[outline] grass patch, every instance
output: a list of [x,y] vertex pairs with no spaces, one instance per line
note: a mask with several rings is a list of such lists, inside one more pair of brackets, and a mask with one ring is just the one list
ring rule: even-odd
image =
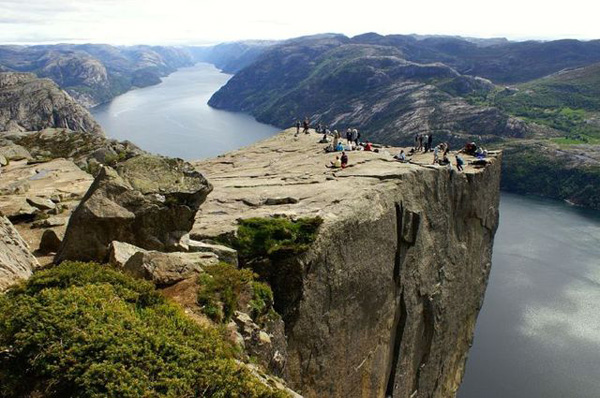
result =
[[319,227],[323,221],[319,216],[312,218],[303,218],[293,221],[286,218],[252,218],[241,221],[238,230],[237,238],[232,242],[232,246],[237,250],[243,259],[266,258],[278,258],[292,256],[306,251],[315,239]]
[[235,362],[231,346],[225,342],[215,328],[200,327],[186,317],[180,309],[157,293],[152,284],[129,277],[109,268],[95,264],[65,262],[55,268],[36,273],[28,282],[0,296],[0,373],[0,397],[40,396],[53,397],[285,397],[284,393],[274,391],[262,384],[246,369]]

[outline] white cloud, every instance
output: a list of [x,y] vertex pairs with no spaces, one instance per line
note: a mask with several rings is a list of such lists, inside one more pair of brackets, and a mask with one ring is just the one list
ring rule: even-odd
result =
[[184,0],[68,0],[55,1],[40,0],[0,0],[0,42],[22,42],[37,38],[44,41],[61,40],[104,42],[117,44],[154,43],[160,44],[233,40],[240,39],[279,39],[324,32],[338,32],[352,35],[373,31],[383,34],[399,33],[442,34],[456,34],[481,37],[506,36],[512,38],[550,38],[567,37],[588,39],[600,37],[600,26],[594,20],[598,6],[589,4],[589,0],[571,0],[567,6],[539,0],[532,1],[510,0],[493,3],[470,0],[445,1],[439,0],[412,2],[377,0],[362,2],[311,0],[284,2],[280,0],[228,1]]

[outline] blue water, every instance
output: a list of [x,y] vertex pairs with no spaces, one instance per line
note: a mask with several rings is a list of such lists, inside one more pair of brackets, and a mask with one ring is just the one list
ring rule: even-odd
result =
[[276,133],[279,129],[258,122],[250,115],[213,109],[206,104],[210,96],[228,81],[231,76],[220,72],[213,66],[208,64],[199,64],[193,67],[183,68],[163,79],[161,84],[131,91],[115,98],[109,103],[98,106],[91,110],[94,117],[104,129],[108,136],[122,140],[129,140],[147,151],[190,160],[194,160],[214,156],[247,145]]
[[[560,202],[503,194],[501,201],[500,226],[496,235],[491,274],[485,301],[477,323],[476,333],[459,398],[600,398],[600,212],[580,210]],[[201,64],[172,74],[159,85],[129,92],[92,111],[109,136],[123,140],[127,139],[150,151],[191,160],[214,156],[246,145],[274,134],[278,129],[256,122],[251,116],[212,109],[205,104],[212,94],[231,77],[209,65]]]

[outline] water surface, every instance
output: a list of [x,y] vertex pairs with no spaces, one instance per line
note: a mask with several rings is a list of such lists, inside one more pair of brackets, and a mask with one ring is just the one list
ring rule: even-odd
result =
[[600,398],[600,212],[575,208],[560,202],[503,194],[500,209],[500,224],[495,241],[491,274],[484,305],[478,319],[474,344],[470,352],[465,376],[458,398]]
[[212,94],[225,84],[231,76],[220,72],[214,66],[207,64],[199,64],[193,67],[183,68],[163,79],[161,84],[131,91],[115,98],[110,102],[94,108],[90,111],[109,136],[121,140],[129,140],[147,151],[192,160],[215,156],[247,145],[272,135],[279,130],[275,127],[260,123],[249,115],[210,108],[207,103]]

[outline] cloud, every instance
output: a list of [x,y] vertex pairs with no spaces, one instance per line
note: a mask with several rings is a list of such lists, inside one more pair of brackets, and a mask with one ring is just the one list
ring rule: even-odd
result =
[[[374,0],[358,3],[336,0],[305,0],[300,3],[283,2],[279,0],[229,1],[177,0],[64,0],[51,2],[47,0],[0,0],[0,42],[17,42],[29,37],[42,37],[46,42],[66,37],[73,41],[82,36],[91,38],[92,42],[108,42],[116,44],[185,42],[190,41],[220,41],[242,39],[279,39],[328,31],[333,31],[353,35],[369,31],[383,33],[457,34],[484,37],[497,36],[520,37],[556,37],[556,30],[559,26],[567,36],[585,38],[600,37],[600,29],[593,19],[595,15],[586,0],[571,0],[569,8],[555,6],[540,0],[524,2],[520,0],[506,0],[501,4],[483,7],[479,1],[471,0],[416,2],[402,2],[387,0]],[[579,13],[582,8],[590,12]]]

